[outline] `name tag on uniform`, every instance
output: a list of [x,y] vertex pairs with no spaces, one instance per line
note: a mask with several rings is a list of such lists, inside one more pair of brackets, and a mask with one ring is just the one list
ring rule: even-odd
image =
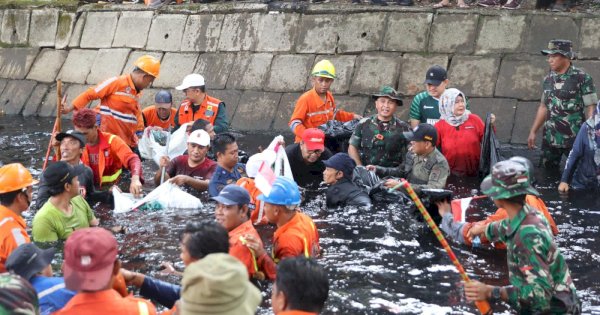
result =
[[427,119],[427,123],[431,125],[435,125],[439,120],[440,119]]
[[424,105],[423,108],[426,109],[432,109],[435,107],[431,106],[428,106]]
[[208,110],[205,112],[205,116],[210,117],[214,115],[214,112],[212,110]]
[[465,129],[473,129],[476,127],[472,126],[465,126]]
[[562,88],[564,84],[564,82],[558,82],[560,83],[555,83],[554,85],[556,90],[557,89],[562,89]]

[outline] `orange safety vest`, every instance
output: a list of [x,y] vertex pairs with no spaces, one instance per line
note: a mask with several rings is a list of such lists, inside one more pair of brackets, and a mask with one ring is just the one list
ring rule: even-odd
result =
[[153,105],[146,108],[142,111],[146,127],[156,126],[166,130],[170,127],[174,127],[175,126],[174,122],[174,118],[178,110],[171,108],[169,117],[167,120],[163,120],[159,117],[157,113],[157,109],[155,105]]
[[251,198],[250,202],[250,206],[252,211],[250,220],[256,225],[260,225],[267,224],[268,222],[264,214],[264,201],[258,200],[258,196],[263,193],[256,187],[254,179],[246,177],[241,177],[235,184],[247,190]]
[[23,218],[4,206],[0,205],[0,273],[6,272],[5,264],[8,257],[16,248],[22,244],[31,242],[26,230],[26,224]]
[[143,131],[144,127],[141,109],[138,103],[140,94],[136,89],[130,74],[126,74],[108,79],[94,87],[88,89],[73,100],[74,107],[78,110],[82,109],[89,103],[94,100],[100,99],[100,104],[96,109],[101,115],[101,121],[100,130],[106,132],[119,136],[129,147],[136,147],[138,142],[137,131]]
[[294,257],[302,255],[307,258],[318,256],[320,252],[319,241],[319,234],[314,223],[310,217],[298,211],[290,221],[275,231],[273,238],[273,245],[272,258],[276,264],[282,259],[288,257]]
[[214,125],[219,109],[219,104],[223,101],[205,94],[205,97],[199,109],[194,113],[192,107],[194,105],[191,101],[187,99],[183,101],[178,110],[178,121],[179,125],[201,119],[208,121],[213,125]]
[[[94,182],[100,187],[112,184],[119,180],[124,165],[128,165],[129,159],[130,159],[136,156],[122,139],[115,135],[109,133],[98,131],[98,144],[99,148],[98,153],[98,170],[99,178],[94,178]],[[84,164],[91,167],[88,150],[89,143],[84,149],[81,159]]]

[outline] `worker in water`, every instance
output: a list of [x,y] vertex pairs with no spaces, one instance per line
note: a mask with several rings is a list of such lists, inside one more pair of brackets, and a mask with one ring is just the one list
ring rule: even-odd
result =
[[199,119],[203,119],[210,122],[214,127],[215,133],[222,133],[228,130],[228,123],[225,106],[224,102],[207,94],[206,90],[204,77],[199,74],[188,74],[183,80],[182,84],[175,88],[184,92],[186,97],[180,106],[175,117],[175,126],[178,128],[185,123],[192,122]]
[[177,110],[172,107],[172,97],[171,93],[167,90],[161,90],[155,94],[155,105],[150,106],[146,108],[142,111],[143,118],[145,127],[159,127],[165,130],[169,128],[174,128],[174,119],[176,115]]

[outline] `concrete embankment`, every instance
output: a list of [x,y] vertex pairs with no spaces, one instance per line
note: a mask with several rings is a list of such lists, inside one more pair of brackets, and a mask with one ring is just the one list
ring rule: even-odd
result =
[[[296,99],[309,85],[309,71],[315,63],[327,57],[335,64],[339,77],[332,87],[339,107],[360,113],[371,113],[375,111],[368,95],[384,84],[396,86],[407,97],[399,113],[406,119],[411,98],[423,88],[423,75],[430,65],[439,64],[448,68],[452,86],[462,89],[470,99],[472,111],[482,116],[489,111],[497,114],[499,139],[504,142],[524,143],[541,95],[541,81],[549,68],[540,52],[551,38],[571,39],[579,53],[576,63],[600,82],[600,16],[585,14],[560,14],[531,11],[467,10],[433,10],[424,8],[364,7],[338,3],[294,7],[290,4],[280,6],[246,3],[223,3],[191,6],[174,6],[154,12],[141,5],[104,6],[92,5],[81,7],[75,12],[60,8],[8,9],[0,10],[0,109],[6,114],[50,116],[55,114],[55,79],[64,81],[69,100],[86,88],[116,74],[129,72],[134,60],[143,54],[153,54],[162,60],[161,76],[142,97],[142,106],[149,106],[157,89],[175,87],[187,73],[196,72],[205,76],[209,93],[225,101],[231,124],[238,130],[285,130]],[[175,101],[180,102],[184,94],[174,90]]]

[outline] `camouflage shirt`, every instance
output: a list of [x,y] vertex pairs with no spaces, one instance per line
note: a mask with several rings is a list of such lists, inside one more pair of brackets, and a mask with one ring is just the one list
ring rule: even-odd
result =
[[543,82],[543,92],[541,100],[548,110],[549,115],[544,125],[544,140],[553,147],[560,148],[571,148],[578,132],[585,119],[585,115],[584,110],[586,105],[594,105],[598,100],[593,81],[590,75],[571,65],[568,70],[563,74],[559,74],[552,72],[546,76]]
[[508,303],[521,314],[564,314],[576,312],[580,307],[575,288],[566,262],[553,240],[552,232],[543,216],[538,210],[526,204],[516,217],[490,223],[486,231],[486,237],[491,241],[501,241],[506,244],[510,286],[505,287],[509,298]]
[[395,167],[402,163],[407,151],[408,141],[402,133],[410,131],[410,126],[406,123],[395,117],[389,122],[383,122],[378,119],[376,114],[372,116],[362,119],[354,131],[349,143],[358,149],[360,154],[361,162],[365,165],[374,165],[386,167]]

